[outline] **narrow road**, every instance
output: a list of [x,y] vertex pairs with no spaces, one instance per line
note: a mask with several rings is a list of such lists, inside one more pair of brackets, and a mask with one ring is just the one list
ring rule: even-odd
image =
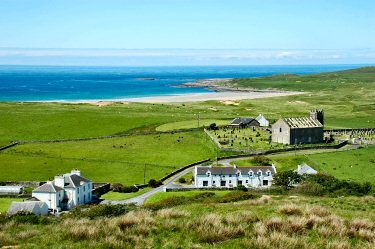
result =
[[113,204],[111,205],[120,204],[125,204],[134,203],[138,206],[142,205],[145,200],[152,195],[159,192],[163,192],[164,191],[164,187],[174,187],[173,181],[174,182],[182,176],[194,170],[194,166],[170,178],[166,181],[164,185],[160,186],[149,191],[145,193],[135,197],[123,200],[114,201],[106,200],[103,201],[102,204]]

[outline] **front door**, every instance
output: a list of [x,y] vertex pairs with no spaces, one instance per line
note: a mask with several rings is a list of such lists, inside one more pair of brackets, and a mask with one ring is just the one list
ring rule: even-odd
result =
[[226,181],[221,181],[221,187],[225,187],[226,185]]

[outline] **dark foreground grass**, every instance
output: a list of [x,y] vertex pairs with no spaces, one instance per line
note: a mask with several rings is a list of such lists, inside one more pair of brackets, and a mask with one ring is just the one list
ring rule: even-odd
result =
[[[13,246],[27,248],[138,248],[272,248],[375,248],[375,197],[325,198],[296,198],[264,196],[260,198],[236,202],[224,203],[211,202],[206,204],[196,203],[152,211],[142,208],[135,210],[131,207],[117,208],[119,214],[125,212],[127,213],[116,217],[80,218],[73,216],[58,219],[42,224],[33,224],[22,222],[23,220],[3,222],[0,226],[0,246]],[[113,210],[102,207],[100,212],[90,212],[88,213],[109,216],[107,211]]]

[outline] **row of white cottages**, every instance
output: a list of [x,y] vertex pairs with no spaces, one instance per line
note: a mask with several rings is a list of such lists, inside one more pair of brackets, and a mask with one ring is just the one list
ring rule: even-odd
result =
[[[194,173],[195,185],[196,188],[231,188],[239,186],[237,185],[242,185],[248,188],[264,188],[272,186],[273,175],[277,172],[274,164],[271,166],[258,166],[238,167],[235,165],[232,167],[212,167],[212,165],[209,167],[203,167],[201,166],[195,167]],[[295,172],[300,175],[307,174],[317,174],[318,172],[306,164],[302,164],[304,165],[299,165]]]

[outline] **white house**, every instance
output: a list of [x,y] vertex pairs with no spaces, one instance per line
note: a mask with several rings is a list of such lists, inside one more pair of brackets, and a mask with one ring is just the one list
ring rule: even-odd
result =
[[255,188],[262,187],[268,187],[272,185],[273,175],[277,172],[274,164],[271,166],[267,166],[233,167],[195,167],[195,186],[198,188],[216,188],[228,188],[235,187],[241,184],[247,187]]
[[68,210],[80,204],[90,203],[92,199],[92,181],[88,179],[81,176],[81,172],[77,169],[71,171],[71,173],[55,176],[55,179],[46,183],[32,191],[32,197],[33,197],[47,204],[49,209],[52,209],[53,211]]
[[269,122],[262,114],[258,114],[260,115],[255,119],[258,121],[260,125],[260,126],[267,127],[269,126]]
[[21,211],[34,213],[36,215],[43,215],[48,214],[48,207],[46,203],[41,201],[25,201],[23,202],[12,202],[12,203],[7,212],[8,215],[16,214],[16,213]]
[[302,165],[298,165],[298,167],[295,171],[298,175],[309,174],[316,174],[319,172],[315,170],[309,166],[306,163]]

